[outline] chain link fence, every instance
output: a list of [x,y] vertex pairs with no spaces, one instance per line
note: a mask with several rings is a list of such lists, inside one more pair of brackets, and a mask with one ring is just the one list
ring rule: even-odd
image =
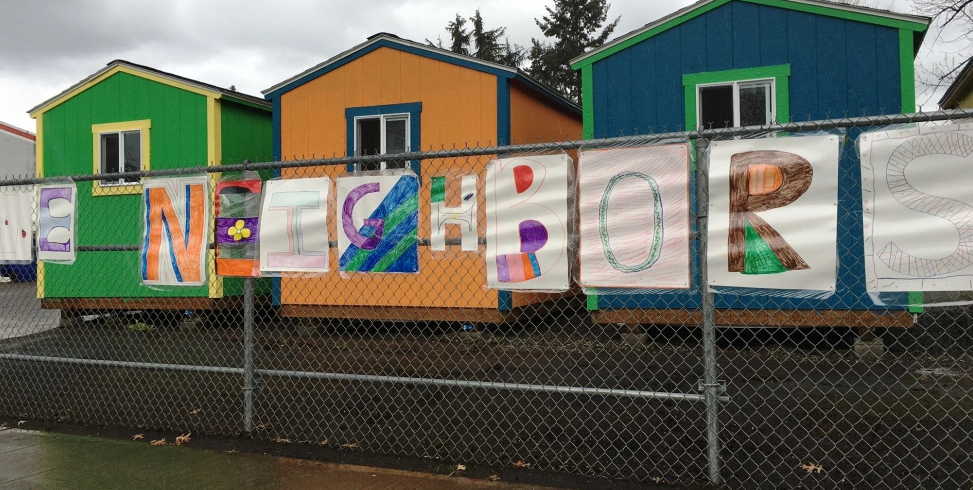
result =
[[[714,484],[728,488],[966,488],[973,474],[973,366],[970,310],[961,294],[944,299],[960,305],[909,309],[909,301],[877,307],[865,292],[861,171],[856,141],[861,132],[968,118],[963,112],[817,120],[769,127],[697,131],[489,148],[469,148],[367,157],[301,160],[70,177],[77,185],[77,260],[72,264],[5,264],[0,271],[13,281],[0,283],[0,415],[137,429],[247,436],[268,441],[431,459],[444,462],[522,468],[682,486]],[[484,170],[496,156],[569,154],[576,163],[579,150],[656,145],[691,140],[691,286],[685,290],[586,294],[574,283],[568,292],[514,293],[486,288]],[[361,170],[409,166],[419,172],[417,274],[339,272],[335,196],[328,200],[331,271],[326,274],[242,279],[216,275],[216,247],[210,245],[207,284],[196,287],[149,287],[140,283],[142,193],[92,196],[92,181],[131,183],[131,179],[207,173],[212,181],[244,171],[258,171],[263,179],[339,178]],[[827,299],[780,297],[766,291],[731,296],[705,289],[707,224],[707,146],[719,140],[811,135],[840,134],[838,210],[838,287]],[[445,251],[433,250],[428,222],[434,176],[446,176],[457,183],[444,191],[443,203],[467,202],[457,185],[462,175],[481,175],[475,193],[476,250],[466,250],[456,227],[447,227]],[[0,181],[0,196],[23,191],[23,186],[64,181],[63,177]],[[22,236],[37,236],[37,193],[31,190],[35,211]]]

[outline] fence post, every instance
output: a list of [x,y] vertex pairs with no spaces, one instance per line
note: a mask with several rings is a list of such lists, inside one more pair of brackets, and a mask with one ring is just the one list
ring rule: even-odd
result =
[[244,384],[244,432],[249,433],[253,432],[254,392],[256,390],[254,344],[254,287],[252,278],[246,277],[244,281]]
[[709,140],[697,139],[695,145],[697,167],[696,172],[697,200],[697,224],[700,260],[699,259],[701,278],[700,285],[701,303],[704,376],[702,384],[704,391],[706,414],[706,434],[708,454],[708,477],[713,484],[721,484],[720,469],[720,450],[718,414],[719,410],[719,383],[717,377],[715,309],[714,296],[708,287],[707,259],[708,247],[707,241],[708,231],[709,194],[708,182],[709,164],[707,151]]

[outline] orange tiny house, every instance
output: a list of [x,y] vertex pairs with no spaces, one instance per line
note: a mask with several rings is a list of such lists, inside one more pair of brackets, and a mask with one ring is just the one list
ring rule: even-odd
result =
[[[581,138],[581,108],[518,70],[380,33],[355,47],[263,92],[274,108],[274,153],[279,160],[476,147]],[[410,164],[420,180],[418,220],[418,273],[339,273],[337,251],[330,253],[331,272],[317,277],[285,277],[276,281],[275,299],[283,316],[486,322],[500,322],[514,314],[519,307],[551,299],[550,295],[521,294],[487,289],[482,243],[477,251],[462,251],[458,245],[447,245],[445,252],[433,252],[429,246],[429,215],[431,176],[446,176],[445,204],[450,207],[461,202],[460,176],[482,175],[490,156],[428,160]],[[335,179],[364,170],[385,170],[385,161],[368,168],[338,166],[284,169],[282,178],[325,176]],[[486,229],[482,178],[477,181],[478,235],[482,237]],[[334,220],[329,220],[329,237],[336,237],[340,231]]]

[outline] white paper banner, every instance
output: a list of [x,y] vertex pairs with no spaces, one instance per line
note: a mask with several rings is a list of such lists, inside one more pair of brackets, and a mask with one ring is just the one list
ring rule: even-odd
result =
[[869,292],[944,291],[973,291],[973,125],[954,126],[916,128],[868,133],[860,137],[862,173],[866,285]]
[[330,177],[274,180],[265,182],[261,209],[259,235],[261,272],[291,272],[324,273],[329,271],[329,256],[327,203],[331,185]]
[[76,185],[72,182],[63,184],[47,184],[39,186],[37,253],[39,261],[69,264],[76,260],[76,222],[77,194]]
[[33,205],[31,192],[0,192],[0,262],[28,262],[32,260],[31,250],[32,236],[32,219]]
[[455,226],[461,234],[461,251],[478,251],[477,220],[478,209],[476,192],[477,182],[477,175],[466,175],[457,180],[460,184],[460,205],[447,208],[446,189],[450,184],[451,179],[445,176],[435,176],[431,178],[430,205],[430,249],[434,251],[446,251],[446,226]]
[[379,175],[343,177],[337,180],[339,270],[343,272],[402,273],[418,273],[418,204],[419,182],[417,176],[410,171],[390,171]]
[[711,142],[710,146],[708,268],[709,286],[721,286],[766,289],[834,291],[836,284],[837,258],[837,191],[840,136],[820,136],[768,138]]
[[489,288],[507,290],[564,291],[570,287],[568,248],[568,170],[571,160],[565,155],[553,155],[502,159],[491,161],[486,168],[487,244],[487,279]]
[[583,151],[579,159],[580,257],[580,279],[583,287],[626,288],[689,288],[689,203],[688,144],[604,150]]
[[140,253],[140,276],[144,284],[187,286],[205,284],[207,277],[206,258],[209,253],[208,246],[211,230],[209,175],[188,177],[145,179],[143,184],[144,226],[142,249]]

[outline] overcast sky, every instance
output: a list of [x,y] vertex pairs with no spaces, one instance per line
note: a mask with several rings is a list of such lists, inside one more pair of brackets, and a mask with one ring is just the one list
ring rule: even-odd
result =
[[[469,18],[479,6],[488,28],[507,26],[510,42],[529,46],[531,38],[542,36],[534,21],[545,13],[545,4],[553,4],[552,0],[316,0],[278,0],[274,2],[247,0],[106,0],[40,1],[0,0],[0,120],[34,132],[36,124],[25,112],[95,72],[114,59],[122,59],[224,87],[235,85],[239,91],[254,95],[365,40],[369,35],[384,31],[417,41],[446,35],[443,27],[458,13]],[[611,0],[610,17],[622,16],[612,39],[692,3],[692,0]],[[902,12],[911,12],[911,0],[871,0],[874,5]],[[928,48],[919,57],[936,57]],[[940,97],[936,94],[926,107],[933,107]]]

